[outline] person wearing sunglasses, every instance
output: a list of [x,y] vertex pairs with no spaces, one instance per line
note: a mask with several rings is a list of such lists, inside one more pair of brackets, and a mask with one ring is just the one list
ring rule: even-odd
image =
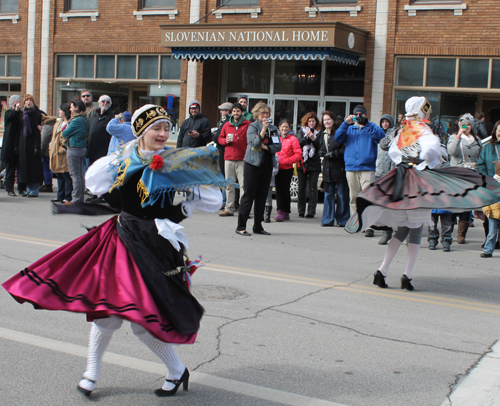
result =
[[80,97],[81,101],[85,104],[86,110],[87,120],[90,121],[90,118],[98,106],[94,104],[92,92],[89,90],[85,89],[81,91]]
[[[97,160],[102,157],[107,155],[111,138],[111,134],[107,130],[107,124],[115,117],[111,108],[112,104],[111,98],[107,95],[101,95],[98,101],[98,107],[91,116],[89,122],[90,126],[88,136],[86,156],[89,166],[93,164]],[[85,200],[97,203],[104,202],[95,196]]]
[[[357,105],[354,109],[352,115],[348,115],[335,133],[335,140],[340,143],[345,145],[345,152],[344,156],[346,175],[349,188],[350,204],[350,212],[351,216],[355,214],[356,210],[356,198],[362,190],[375,181],[375,174],[378,144],[381,139],[385,137],[384,131],[376,124],[368,120],[366,108],[362,105]],[[365,232],[365,236],[370,237],[374,237],[374,231],[369,228]]]

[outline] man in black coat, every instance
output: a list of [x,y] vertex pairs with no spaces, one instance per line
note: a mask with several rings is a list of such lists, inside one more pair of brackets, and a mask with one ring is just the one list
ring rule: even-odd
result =
[[[88,136],[86,157],[89,161],[89,166],[93,164],[98,159],[107,155],[111,137],[106,128],[107,128],[108,123],[115,117],[111,109],[112,102],[110,97],[106,95],[102,95],[98,101],[99,108],[94,111],[90,117],[89,126],[89,132]],[[94,203],[104,203],[103,199],[97,196],[93,196],[85,200]]]
[[210,142],[212,137],[211,130],[211,126],[209,121],[205,115],[201,113],[201,104],[195,100],[190,103],[189,110],[190,115],[181,125],[177,142],[177,148],[185,147],[190,148],[205,146]]
[[[23,196],[32,197],[38,197],[40,186],[44,179],[41,144],[42,115],[46,114],[37,108],[33,96],[28,94],[24,99],[24,108],[22,114],[22,131],[19,137],[19,163],[17,171],[18,181],[18,188],[23,191]],[[26,190],[23,189],[26,184]]]
[[111,136],[106,129],[107,125],[114,115],[110,107],[112,103],[110,97],[106,95],[102,95],[99,99],[98,103],[100,109],[96,109],[90,118],[89,127],[89,133],[87,145],[87,154],[86,156],[89,160],[89,165],[91,165],[100,158],[107,155]]
[[[12,95],[9,99],[8,108],[5,113],[4,130],[1,155],[1,160],[6,166],[5,183],[4,181],[5,188],[9,196],[16,196],[14,191],[15,173],[18,166],[19,144],[19,138],[22,131],[22,109],[20,95]],[[23,190],[21,187],[21,193]]]

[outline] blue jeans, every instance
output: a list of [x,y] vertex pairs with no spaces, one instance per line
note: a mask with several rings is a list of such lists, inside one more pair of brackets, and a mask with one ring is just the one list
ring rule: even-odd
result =
[[324,182],[324,206],[322,220],[322,224],[334,225],[335,218],[337,221],[337,225],[344,226],[349,219],[350,214],[349,203],[349,192],[347,182]]
[[39,195],[39,191],[41,183],[39,182],[35,183],[28,183],[27,186],[27,193],[32,195],[37,196]]
[[61,201],[64,200],[69,201],[73,200],[71,195],[73,189],[71,177],[68,171],[63,173],[56,173],[58,183],[57,200]]
[[43,156],[43,163],[44,177],[44,181],[45,185],[52,186],[53,182],[52,183],[53,175],[50,169],[50,157],[46,156]]
[[84,168],[86,148],[76,148],[70,147],[67,151],[67,157],[68,165],[73,185],[72,202],[76,204],[84,202],[85,182],[85,172]]
[[500,220],[492,218],[489,218],[488,221],[489,228],[489,232],[484,246],[484,252],[491,254],[493,254],[497,238],[500,221]]

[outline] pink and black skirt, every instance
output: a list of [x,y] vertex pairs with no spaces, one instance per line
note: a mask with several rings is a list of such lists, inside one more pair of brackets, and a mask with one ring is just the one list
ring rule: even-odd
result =
[[153,220],[142,220],[122,212],[120,217],[116,216],[85,234],[50,253],[29,266],[1,285],[20,303],[29,302],[37,309],[60,310],[86,314],[89,321],[114,315],[141,325],[157,338],[167,343],[188,344],[194,343],[204,309],[190,293],[181,270],[186,263],[182,252],[177,252],[168,241],[159,236]]

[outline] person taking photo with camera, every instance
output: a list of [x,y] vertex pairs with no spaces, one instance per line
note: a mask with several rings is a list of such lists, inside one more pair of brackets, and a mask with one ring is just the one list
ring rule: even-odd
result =
[[263,229],[262,224],[264,217],[265,204],[272,175],[272,170],[276,162],[275,154],[281,150],[281,142],[277,127],[273,126],[270,117],[271,111],[267,104],[261,101],[251,110],[256,121],[249,125],[247,133],[247,147],[244,159],[244,194],[241,200],[238,216],[238,222],[236,233],[243,236],[250,236],[251,234],[246,231],[246,223],[249,217],[252,206],[254,202],[254,221],[253,232],[257,234],[271,235]]
[[[344,155],[346,175],[349,188],[350,204],[350,211],[351,217],[356,211],[356,198],[361,191],[375,181],[375,174],[378,144],[385,135],[384,131],[376,124],[368,120],[366,108],[362,105],[357,105],[354,109],[352,115],[348,115],[335,133],[335,140],[340,143],[345,145],[345,151]],[[365,232],[365,237],[373,237],[374,233],[373,229],[368,228]]]

